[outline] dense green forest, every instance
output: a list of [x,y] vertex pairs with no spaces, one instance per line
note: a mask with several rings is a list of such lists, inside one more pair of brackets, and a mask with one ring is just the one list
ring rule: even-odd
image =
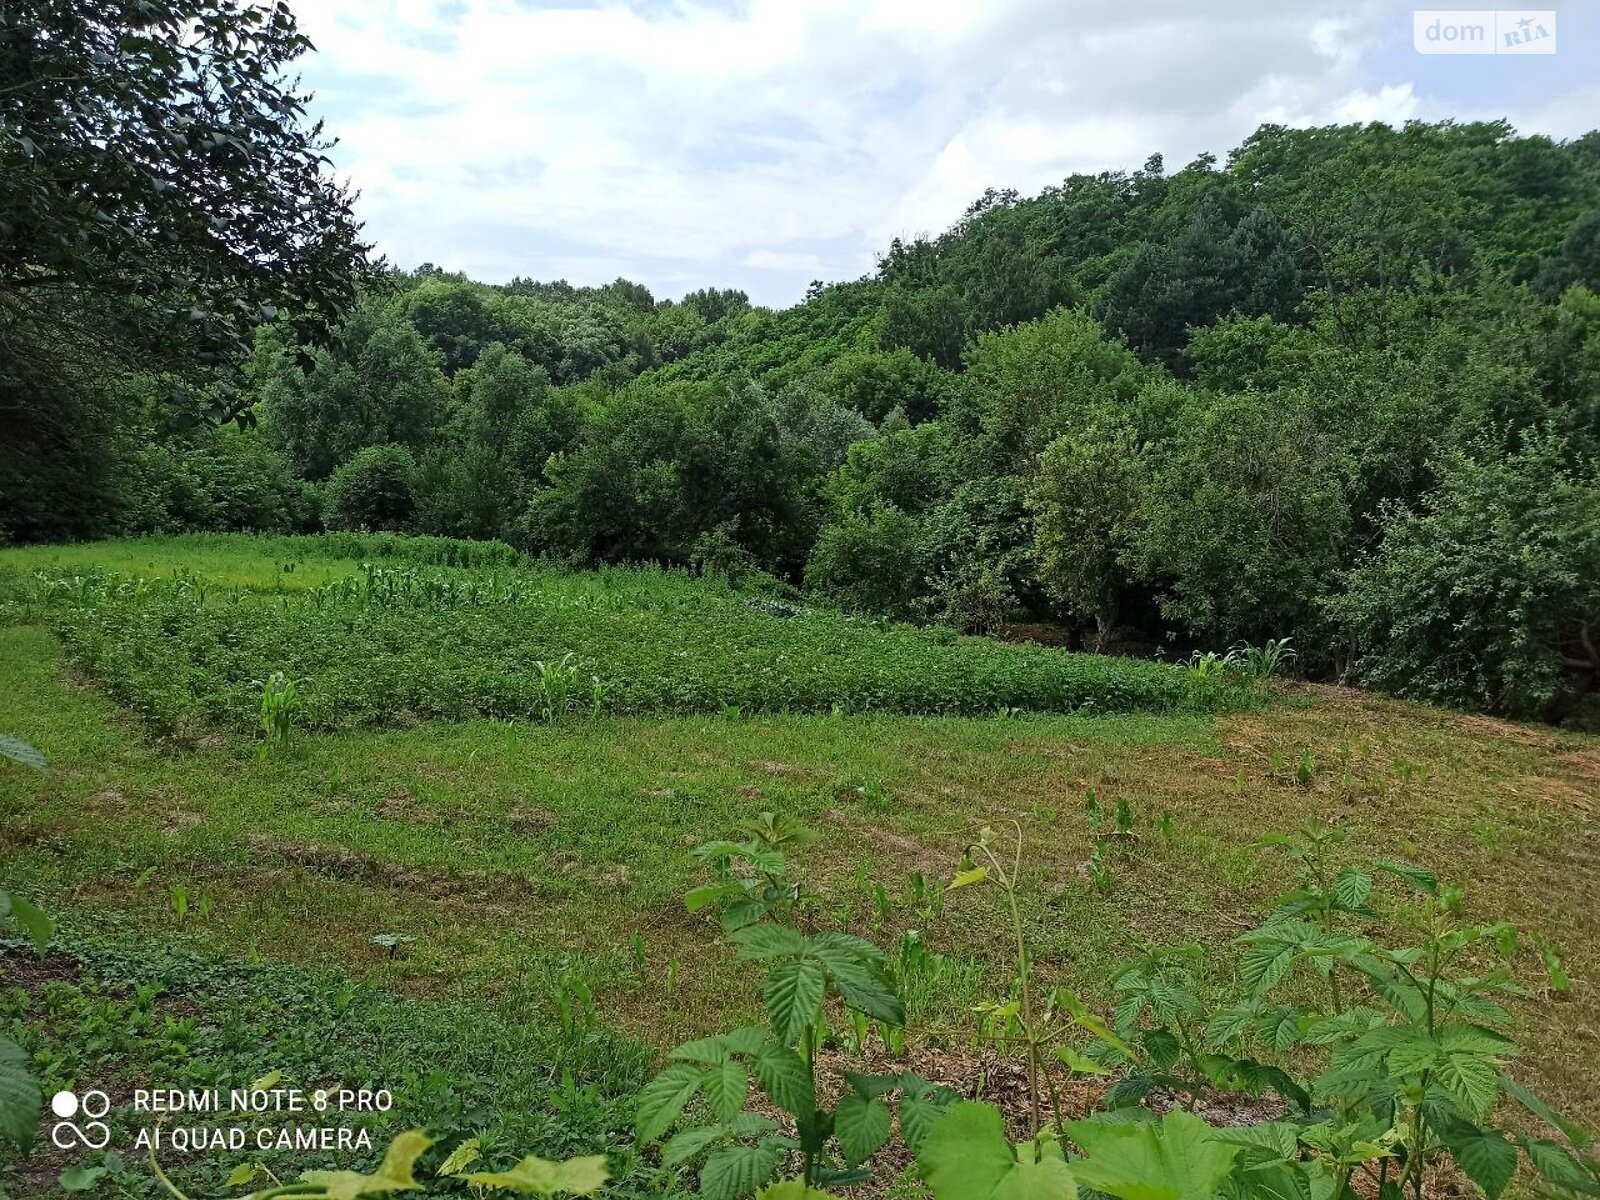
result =
[[166,378],[69,326],[52,328],[53,368],[3,381],[21,435],[0,449],[0,538],[21,542],[193,530],[389,530],[501,540],[569,564],[652,560],[745,577],[758,571],[843,608],[985,632],[1008,627],[1098,648],[1171,649],[1293,637],[1303,670],[1433,701],[1558,721],[1583,710],[1600,665],[1600,133],[1562,144],[1491,122],[1260,129],[1226,159],[1070,178],[1034,197],[990,190],[945,234],[890,244],[869,277],[810,288],[804,302],[779,312],[751,306],[741,291],[708,288],[671,301],[623,279],[601,288],[520,279],[491,286],[433,267],[373,272],[349,316],[319,345],[285,318],[258,322],[243,373],[204,384],[214,419],[174,431]]

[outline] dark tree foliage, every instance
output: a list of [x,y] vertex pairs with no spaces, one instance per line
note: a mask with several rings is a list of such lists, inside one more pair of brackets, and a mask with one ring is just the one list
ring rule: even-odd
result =
[[0,334],[12,356],[42,357],[42,348],[27,336],[65,312],[79,313],[120,352],[126,365],[194,380],[248,353],[254,327],[277,317],[304,343],[316,341],[352,309],[365,256],[347,192],[332,180],[320,124],[306,122],[303,97],[283,73],[309,46],[285,3],[263,7],[236,0],[9,0],[0,7]]

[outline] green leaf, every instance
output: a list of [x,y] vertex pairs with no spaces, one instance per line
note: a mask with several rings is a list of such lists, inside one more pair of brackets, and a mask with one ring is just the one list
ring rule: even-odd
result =
[[1073,1172],[1082,1184],[1124,1200],[1211,1200],[1229,1172],[1240,1148],[1213,1140],[1211,1127],[1194,1115],[1177,1109],[1164,1115],[1160,1123],[1114,1124],[1091,1120],[1068,1123],[1067,1134],[1085,1151],[1085,1157],[1072,1165]]
[[662,1162],[664,1166],[674,1167],[685,1163],[716,1142],[728,1136],[728,1131],[724,1126],[715,1125],[698,1127],[682,1131],[667,1141],[662,1150]]
[[1298,1127],[1288,1122],[1279,1121],[1246,1126],[1215,1128],[1210,1131],[1212,1140],[1249,1149],[1267,1152],[1271,1157],[1286,1160],[1292,1159],[1298,1154]]
[[1081,1074],[1100,1075],[1110,1075],[1109,1070],[1072,1047],[1063,1045],[1057,1048],[1056,1057],[1072,1072]]
[[1600,1180],[1588,1171],[1567,1150],[1556,1143],[1544,1139],[1524,1138],[1520,1142],[1536,1170],[1545,1178],[1558,1186],[1589,1195],[1600,1195]]
[[1333,887],[1334,895],[1340,906],[1347,910],[1355,911],[1363,908],[1370,896],[1373,882],[1370,875],[1355,868],[1344,868],[1335,879]]
[[1241,959],[1241,974],[1252,995],[1262,996],[1283,979],[1293,967],[1295,947],[1286,945],[1270,944],[1253,946],[1246,950]]
[[717,1118],[722,1121],[729,1121],[743,1108],[747,1093],[747,1076],[743,1063],[735,1059],[729,1059],[708,1071],[702,1086],[705,1096]]
[[757,1081],[770,1100],[788,1113],[799,1116],[811,1112],[815,1106],[812,1076],[804,1060],[793,1050],[775,1043],[768,1043],[756,1055],[753,1064]]
[[1437,1069],[1437,1078],[1462,1104],[1472,1114],[1482,1116],[1493,1104],[1499,1092],[1499,1074],[1492,1064],[1480,1058],[1454,1055],[1446,1059]]
[[1496,1130],[1480,1128],[1465,1121],[1448,1122],[1437,1131],[1462,1171],[1484,1191],[1489,1200],[1496,1200],[1512,1177],[1517,1163],[1516,1147]]
[[1059,1156],[1047,1156],[1036,1162],[1028,1153],[1020,1157],[1005,1136],[1004,1122],[997,1107],[975,1102],[960,1102],[950,1106],[923,1139],[918,1156],[918,1169],[938,1200],[1076,1200],[1076,1186],[1072,1172]]
[[1593,1143],[1593,1137],[1586,1130],[1558,1114],[1544,1101],[1508,1075],[1501,1075],[1500,1082],[1507,1092],[1532,1113],[1539,1117],[1552,1127],[1561,1131],[1575,1147],[1581,1150],[1586,1149]]
[[904,1006],[888,986],[870,974],[863,971],[835,974],[834,979],[835,986],[848,1005],[872,1018],[894,1026],[903,1026],[905,1022]]
[[1071,990],[1063,988],[1057,990],[1056,996],[1066,1009],[1074,1023],[1129,1059],[1134,1058],[1134,1051],[1123,1039],[1116,1034],[1105,1020],[1089,1010]]
[[756,1200],[839,1200],[841,1199],[824,1190],[807,1186],[803,1178],[792,1177],[778,1181],[763,1188],[757,1194]]
[[763,984],[763,997],[769,1015],[780,1038],[790,1044],[795,1044],[814,1023],[823,1003],[826,981],[822,968],[813,962],[791,960],[779,964],[770,971]]
[[903,1140],[912,1153],[919,1153],[927,1137],[944,1114],[948,1103],[948,1098],[935,1095],[914,1096],[906,1095],[901,1100],[897,1113]]
[[107,1169],[101,1165],[80,1164],[66,1169],[61,1172],[59,1179],[61,1190],[70,1193],[84,1192],[92,1189],[98,1181],[107,1174]]
[[248,1184],[255,1178],[256,1170],[255,1164],[251,1162],[245,1162],[236,1166],[229,1174],[225,1182],[225,1186],[236,1187]]
[[31,1145],[42,1111],[43,1103],[40,1090],[27,1071],[27,1056],[17,1044],[0,1035],[0,1138],[24,1149]]
[[50,774],[48,762],[44,755],[29,743],[13,736],[0,734],[0,756],[43,774]]
[[709,1066],[719,1065],[727,1060],[729,1055],[729,1048],[724,1036],[718,1035],[683,1044],[671,1050],[668,1055],[669,1060],[691,1062]]
[[989,868],[985,866],[976,866],[969,869],[960,871],[956,874],[946,890],[954,890],[959,888],[976,884],[985,880],[989,873]]
[[806,940],[797,930],[770,922],[764,922],[739,929],[729,934],[729,938],[739,947],[738,958],[742,960],[765,960],[777,957],[801,955],[807,950]]
[[465,1178],[469,1185],[494,1189],[504,1189],[544,1196],[566,1193],[585,1196],[601,1189],[610,1177],[605,1155],[577,1157],[559,1163],[528,1155],[509,1171],[468,1174]]
[[779,1164],[780,1155],[777,1146],[763,1143],[753,1146],[734,1145],[721,1147],[709,1156],[699,1175],[702,1200],[731,1200],[752,1194],[772,1177]]
[[687,1102],[702,1085],[706,1074],[705,1068],[692,1063],[679,1063],[667,1067],[642,1088],[639,1094],[636,1121],[636,1132],[640,1142],[649,1143],[656,1141],[671,1127]]
[[358,1196],[416,1189],[420,1187],[412,1173],[417,1160],[433,1141],[423,1131],[414,1129],[401,1133],[392,1141],[378,1170],[370,1175],[348,1170],[330,1171],[315,1170],[301,1173],[300,1180],[320,1186],[331,1200],[353,1200]]
[[0,918],[8,917],[33,943],[37,951],[42,953],[54,935],[54,923],[47,914],[20,896],[0,891]]
[[1439,893],[1437,878],[1430,872],[1398,861],[1386,859],[1377,859],[1373,864],[1375,868],[1396,876],[1409,884],[1416,889],[1430,895],[1437,897]]
[[685,895],[684,900],[687,911],[693,913],[727,899],[744,896],[745,888],[739,883],[731,882],[703,886],[692,889]]
[[870,1158],[886,1141],[890,1133],[891,1117],[888,1106],[881,1098],[868,1100],[856,1094],[848,1094],[840,1099],[835,1114],[835,1134],[846,1162],[851,1166],[856,1166]]
[[438,1177],[449,1177],[459,1175],[468,1167],[479,1160],[481,1156],[481,1139],[476,1136],[465,1139],[457,1145],[439,1167],[436,1173]]

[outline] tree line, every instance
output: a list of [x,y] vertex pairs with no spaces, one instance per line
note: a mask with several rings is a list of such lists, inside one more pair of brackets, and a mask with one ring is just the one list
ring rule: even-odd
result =
[[[195,145],[143,147],[180,162],[123,231],[74,176],[114,197],[146,175],[114,173],[95,127],[59,129],[0,94],[9,130],[31,128],[34,153],[7,142],[0,289],[0,401],[16,432],[0,449],[0,537],[21,542],[196,529],[387,529],[500,540],[575,564],[646,560],[774,580],[845,608],[979,632],[1020,627],[1094,649],[1207,646],[1293,636],[1306,671],[1448,704],[1558,721],[1584,712],[1600,663],[1600,133],[1562,143],[1490,122],[1259,129],[1225,159],[1072,177],[1034,196],[990,190],[941,236],[894,241],[865,278],[810,288],[803,303],[774,312],[727,288],[659,300],[640,284],[482,283],[430,266],[407,272],[367,262],[344,195],[316,170],[320,133],[298,119],[304,99],[249,80],[244,60],[166,64],[151,50],[142,103],[177,105],[195,71],[227,71],[260,93],[241,138],[264,138],[278,156],[230,158],[229,114],[191,103]],[[256,188],[245,228],[201,226],[167,199],[241,180]],[[276,63],[304,49],[281,9],[253,18],[260,51]],[[239,264],[275,240],[296,269],[253,279]],[[151,214],[192,247],[143,252]],[[24,62],[45,81],[94,63]],[[79,146],[79,160],[44,155],[50,137]],[[92,4],[56,19],[93,21]]]

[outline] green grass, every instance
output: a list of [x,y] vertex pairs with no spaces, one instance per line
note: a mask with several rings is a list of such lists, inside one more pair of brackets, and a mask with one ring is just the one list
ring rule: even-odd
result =
[[[479,1136],[496,1168],[508,1167],[527,1152],[558,1158],[581,1153],[610,1152],[614,1186],[626,1194],[658,1194],[674,1184],[628,1147],[632,1092],[644,1080],[653,1055],[643,1044],[591,1028],[576,1037],[552,1021],[508,1020],[478,1005],[415,1001],[332,973],[250,963],[102,938],[96,942],[62,941],[41,964],[22,946],[0,947],[0,966],[16,970],[20,983],[0,992],[0,1029],[16,1034],[44,1091],[99,1089],[122,1101],[134,1086],[187,1089],[240,1089],[275,1072],[283,1088],[390,1091],[393,1105],[383,1113],[340,1112],[319,1123],[367,1132],[373,1151],[350,1156],[366,1170],[375,1167],[390,1137],[405,1129],[426,1125],[439,1140],[427,1163],[434,1167],[463,1137]],[[286,1179],[306,1168],[303,1152],[253,1149],[248,1153],[194,1155],[168,1150],[165,1164],[192,1195],[228,1195],[227,1174],[238,1162],[254,1161]],[[62,1166],[85,1156],[46,1145],[13,1180],[21,1194],[51,1189]],[[114,1145],[127,1146],[154,1119],[119,1104],[110,1117]],[[131,1171],[117,1179],[118,1191],[158,1195],[153,1178]],[[253,1124],[271,1128],[299,1119],[268,1115]],[[173,1123],[194,1127],[193,1117]]]
[[[1259,834],[1317,817],[1349,827],[1348,857],[1405,857],[1467,887],[1469,912],[1550,936],[1575,982],[1569,996],[1517,1005],[1529,1050],[1516,1074],[1579,1119],[1600,1122],[1592,1063],[1600,1059],[1600,932],[1593,911],[1595,793],[1600,790],[1600,741],[1327,689],[1296,689],[1258,711],[983,717],[779,713],[581,718],[554,725],[476,720],[304,733],[259,762],[241,733],[180,742],[162,738],[80,675],[46,626],[0,625],[0,728],[38,744],[55,768],[47,779],[0,761],[0,854],[6,882],[57,911],[74,948],[106,939],[160,961],[174,947],[201,977],[253,958],[292,966],[317,1005],[348,981],[417,1015],[464,1013],[516,1042],[526,1090],[486,1096],[462,1122],[512,1128],[520,1112],[552,1115],[550,1071],[564,1065],[606,1095],[629,1079],[628,1037],[659,1048],[754,1015],[751,972],[733,961],[707,919],[684,912],[681,893],[705,878],[689,849],[766,809],[792,815],[824,834],[797,862],[826,898],[819,919],[893,945],[911,928],[944,957],[934,979],[918,980],[912,1035],[924,1054],[971,1054],[974,1004],[1003,990],[1009,952],[997,896],[982,888],[952,894],[942,906],[916,898],[913,875],[941,885],[976,823],[1027,828],[1023,913],[1044,980],[1068,984],[1102,1009],[1112,1000],[1108,978],[1135,938],[1205,944],[1201,985],[1219,994],[1236,969],[1235,938],[1291,880],[1288,866],[1253,847]],[[599,577],[529,576],[567,600],[617,594],[624,615],[707,604],[700,580],[622,572]],[[1079,871],[1092,845],[1083,806],[1091,786],[1108,814],[1122,797],[1133,803],[1137,837],[1110,855],[1112,883],[1103,895]],[[197,1053],[237,1075],[267,1065],[355,1073],[331,1041],[231,1055],[209,1039]],[[127,1074],[168,1069],[172,1049],[112,1042],[42,1066],[51,1080],[103,1068]],[[82,1034],[76,998],[59,1014],[11,997],[3,1012],[39,1046],[66,1057]],[[474,1089],[483,1073],[472,1036],[452,1025],[441,1088]],[[547,1041],[575,980],[594,991],[594,1012],[561,1033],[582,1045],[560,1051]],[[196,1016],[204,1039],[218,1037],[249,987],[229,985]],[[206,544],[217,571],[264,575],[253,545]],[[286,1010],[282,1024],[309,1031],[341,1028],[316,1005]],[[1397,933],[1414,926],[1418,910],[1393,898],[1381,910]],[[383,1020],[349,1025],[360,1044],[388,1049]],[[126,1006],[132,998],[109,982],[88,988],[90,1001]],[[180,541],[160,561],[204,575]],[[370,939],[385,932],[413,936],[393,958]],[[395,1058],[376,1058],[361,1070],[405,1075]],[[204,606],[255,614],[247,604],[213,595]],[[1536,983],[1540,966],[1530,946],[1520,966]],[[1311,779],[1295,779],[1305,750],[1315,763]],[[270,590],[253,600],[264,611],[283,600]],[[751,612],[779,632],[797,624]]]
[[[56,572],[50,582],[12,577],[13,605],[28,613],[45,610],[76,661],[116,698],[166,733],[252,727],[263,680],[276,671],[301,682],[303,726],[330,729],[484,717],[528,719],[597,711],[618,715],[823,712],[982,715],[1001,708],[1070,713],[1195,710],[1250,701],[1245,690],[1221,685],[1198,688],[1179,670],[1158,664],[998,642],[785,605],[737,592],[719,581],[645,568],[575,573],[546,568],[463,569],[363,566],[361,576],[280,588],[218,586],[212,579],[250,578],[251,570],[213,561],[214,539],[201,543],[190,563],[164,543],[174,573],[165,578]],[[542,664],[567,663],[565,694],[552,697]],[[295,549],[286,539],[268,539],[263,547],[245,542],[241,553]]]

